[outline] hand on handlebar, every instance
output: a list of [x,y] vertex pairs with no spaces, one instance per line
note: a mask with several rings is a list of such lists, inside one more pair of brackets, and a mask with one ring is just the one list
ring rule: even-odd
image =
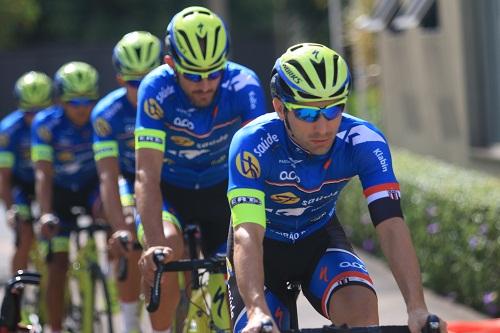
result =
[[41,225],[41,231],[42,237],[48,240],[52,238],[56,235],[57,235],[59,228],[59,218],[53,214],[49,213],[45,213],[47,214],[43,214],[40,218],[39,221]]
[[134,243],[136,239],[134,231],[127,228],[125,229],[120,229],[114,232],[108,241],[108,248],[112,256],[115,257],[127,256],[128,252],[133,250]]
[[143,252],[139,261],[139,266],[145,282],[149,285],[152,286],[154,282],[154,275],[157,269],[159,263],[166,263],[172,260],[173,254],[171,248],[162,246],[154,246],[149,248]]
[[[248,323],[245,327],[242,332],[245,333],[280,333],[276,325],[275,325],[271,316],[263,312],[259,311],[253,311],[251,315],[248,316]],[[248,315],[248,311],[247,314]]]
[[442,320],[438,317],[429,313],[428,311],[424,310],[417,310],[409,312],[408,317],[408,326],[411,333],[447,333],[447,327],[446,322]]

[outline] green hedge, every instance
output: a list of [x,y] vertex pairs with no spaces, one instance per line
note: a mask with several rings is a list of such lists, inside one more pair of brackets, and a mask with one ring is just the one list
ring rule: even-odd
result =
[[[393,153],[393,162],[396,174],[401,186],[403,211],[411,232],[420,262],[425,286],[441,294],[493,316],[500,316],[500,234],[500,179],[482,173],[461,168],[430,158],[396,149]],[[347,187],[341,196],[338,206],[338,215],[347,232],[354,244],[376,254],[381,255],[374,229],[367,211],[366,203],[358,180],[354,180]]]

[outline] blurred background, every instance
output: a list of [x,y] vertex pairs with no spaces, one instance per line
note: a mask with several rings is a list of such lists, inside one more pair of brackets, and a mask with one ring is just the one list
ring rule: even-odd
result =
[[[112,47],[124,34],[134,30],[146,30],[164,39],[166,26],[174,14],[188,5],[202,5],[211,8],[225,20],[231,34],[231,59],[256,71],[268,93],[269,74],[276,58],[294,43],[308,41],[330,45],[348,60],[355,81],[348,112],[373,122],[382,128],[392,146],[395,169],[403,190],[403,205],[421,261],[426,286],[449,298],[471,306],[491,316],[500,316],[500,260],[500,93],[500,0],[263,0],[241,1],[217,0],[198,1],[160,0],[0,0],[0,114],[4,115],[16,108],[12,93],[15,80],[27,70],[40,70],[52,75],[65,62],[77,60],[89,62],[99,70],[102,95],[117,87],[111,62]],[[339,204],[339,212],[349,234],[357,245],[370,252],[379,253],[372,226],[367,221],[366,203],[361,193],[349,188]]]

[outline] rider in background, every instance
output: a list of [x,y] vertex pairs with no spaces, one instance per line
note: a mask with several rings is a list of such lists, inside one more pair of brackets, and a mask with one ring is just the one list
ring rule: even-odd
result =
[[[159,39],[148,32],[142,31],[135,31],[127,34],[115,45],[112,58],[114,66],[117,72],[117,80],[122,87],[113,91],[99,101],[92,112],[91,119],[94,130],[94,142],[93,146],[100,182],[100,192],[107,219],[113,229],[113,234],[109,241],[112,252],[117,256],[127,256],[128,268],[127,279],[122,282],[118,281],[118,286],[124,332],[139,332],[139,315],[138,302],[140,291],[140,273],[137,265],[141,252],[141,248],[136,241],[135,224],[134,220],[135,202],[133,189],[135,178],[135,164],[134,131],[136,118],[137,98],[137,89],[144,76],[150,71],[161,64],[161,43]],[[119,238],[124,235],[129,239],[129,246],[126,250],[120,243]]]
[[0,123],[0,199],[5,203],[7,223],[16,230],[16,249],[12,259],[11,268],[12,274],[18,270],[27,268],[30,250],[34,240],[33,219],[31,212],[31,205],[34,198],[34,173],[30,155],[31,145],[30,127],[34,116],[38,111],[51,105],[53,94],[52,81],[45,73],[30,71],[19,78],[15,85],[14,93],[18,103],[18,109],[5,117]]
[[49,313],[49,324],[54,333],[61,332],[64,303],[64,297],[68,264],[69,228],[76,222],[71,211],[72,206],[83,207],[96,218],[102,216],[102,206],[99,199],[98,179],[92,149],[92,139],[93,133],[90,121],[90,113],[98,98],[98,74],[95,68],[84,62],[71,62],[62,66],[55,74],[54,82],[58,104],[40,112],[35,116],[32,126],[32,158],[35,170],[35,186],[36,200],[40,206],[41,214],[40,220],[42,236],[46,239],[51,239],[53,254],[52,260],[48,264],[47,308]]
[[[140,216],[139,232],[144,231],[145,251],[139,263],[147,286],[152,286],[153,274],[156,268],[151,255],[159,247],[167,253],[167,261],[179,259],[184,255],[183,224],[197,222],[201,228],[203,254],[207,256],[225,250],[230,212],[226,198],[228,149],[232,136],[244,124],[265,112],[264,94],[256,74],[248,68],[227,60],[229,48],[229,37],[223,22],[216,14],[203,7],[188,7],[174,16],[168,26],[166,39],[167,49],[166,64],[148,74],[139,87],[137,120],[135,133],[137,166],[135,186],[138,212]],[[155,332],[167,332],[171,325],[179,298],[177,274],[169,273],[164,276],[160,309],[151,316]]]
[[271,91],[275,113],[262,116],[236,133],[230,147],[228,197],[232,214],[232,228],[228,242],[230,300],[234,332],[258,332],[263,321],[274,320],[274,332],[289,328],[289,314],[287,306],[291,301],[286,282],[299,282],[306,297],[316,310],[336,325],[361,326],[379,325],[377,299],[373,283],[363,262],[354,252],[336,216],[335,205],[340,192],[351,178],[358,176],[363,187],[371,217],[384,253],[405,300],[408,313],[408,325],[412,333],[419,333],[429,314],[424,299],[418,260],[401,210],[399,185],[393,172],[389,147],[382,133],[370,123],[343,112],[351,86],[349,70],[345,61],[334,50],[319,44],[305,43],[290,47],[276,62],[271,75]]

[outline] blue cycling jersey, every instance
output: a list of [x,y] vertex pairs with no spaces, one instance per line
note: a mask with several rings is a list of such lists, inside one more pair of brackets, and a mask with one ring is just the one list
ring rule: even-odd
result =
[[97,175],[92,148],[92,126],[90,122],[80,127],[71,122],[64,112],[63,108],[57,105],[41,111],[35,116],[32,126],[32,158],[34,162],[41,160],[52,162],[54,169],[54,183],[59,186],[74,191],[79,190],[89,185],[89,181],[96,181]]
[[120,88],[113,91],[99,101],[92,111],[91,120],[94,129],[93,142],[95,157],[96,161],[106,157],[114,157],[118,158],[121,172],[125,174],[134,175],[135,171],[134,129],[136,118],[136,109],[129,101],[127,97],[125,88]]
[[254,72],[238,64],[227,62],[220,85],[213,102],[208,107],[200,108],[194,107],[178,83],[173,69],[166,64],[150,72],[141,83],[138,94],[138,109],[136,127],[136,149],[147,148],[157,149],[164,152],[164,166],[162,170],[162,181],[183,188],[194,189],[210,187],[227,179],[227,158],[230,141],[232,137],[242,124],[265,113],[264,94],[259,81]]
[[245,126],[236,133],[231,144],[229,156],[229,178],[228,193],[232,214],[233,226],[245,222],[253,222],[266,226],[266,237],[285,242],[292,242],[307,236],[326,225],[334,213],[337,199],[342,188],[355,176],[359,177],[369,204],[377,199],[388,198],[399,200],[399,186],[393,172],[389,147],[382,133],[370,123],[344,113],[332,148],[327,154],[319,156],[310,154],[292,141],[286,131],[283,123],[275,113],[262,116]]
[[34,183],[34,174],[30,154],[31,146],[30,127],[25,121],[24,116],[24,112],[20,110],[16,110],[5,117],[0,123],[0,167],[9,168],[11,169],[14,176],[21,181],[28,183]]

